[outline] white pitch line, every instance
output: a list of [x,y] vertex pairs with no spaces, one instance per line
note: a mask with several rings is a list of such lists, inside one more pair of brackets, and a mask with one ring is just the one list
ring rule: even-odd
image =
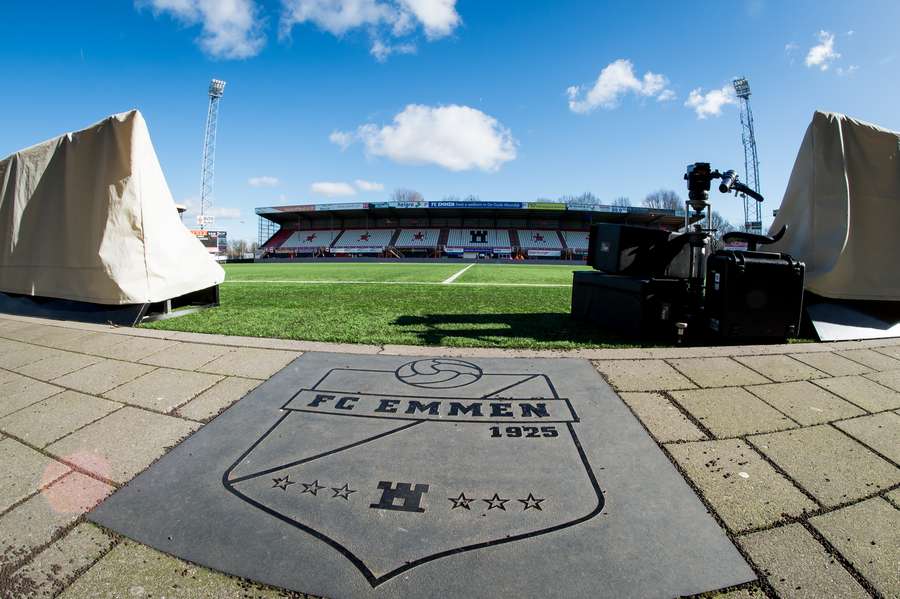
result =
[[473,266],[474,266],[474,263],[471,263],[442,282],[442,284],[452,284],[458,278]]
[[[444,282],[397,281],[362,281],[340,280],[226,280],[222,284],[293,284],[302,285],[325,284],[354,285],[358,284],[363,285],[444,285]],[[474,282],[466,283],[453,283],[456,286],[497,287],[545,287],[550,288],[571,287],[571,284],[525,283],[508,283]]]

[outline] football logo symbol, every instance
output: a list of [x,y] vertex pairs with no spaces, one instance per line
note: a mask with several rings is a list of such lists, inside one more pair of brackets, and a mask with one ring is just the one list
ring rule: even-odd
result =
[[430,389],[448,389],[461,387],[474,383],[482,377],[482,370],[476,365],[462,360],[446,358],[437,358],[433,359],[425,359],[407,363],[399,367],[395,373],[399,380],[411,386]]

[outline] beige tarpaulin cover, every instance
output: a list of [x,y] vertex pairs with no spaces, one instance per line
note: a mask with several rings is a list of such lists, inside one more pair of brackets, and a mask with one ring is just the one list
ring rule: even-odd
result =
[[0,291],[105,304],[129,304],[161,301],[219,284],[224,280],[224,272],[181,221],[152,144],[145,121],[139,111],[133,111],[112,116],[84,130],[62,136],[18,152],[0,161]]
[[784,225],[789,226],[786,235],[778,244],[766,246],[766,250],[786,252],[806,263],[806,289],[822,296],[839,299],[900,301],[900,134],[840,114],[816,112],[803,140],[779,211],[770,231],[774,233]]

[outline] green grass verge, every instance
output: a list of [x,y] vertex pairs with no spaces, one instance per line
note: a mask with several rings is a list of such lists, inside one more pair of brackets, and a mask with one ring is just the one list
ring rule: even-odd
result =
[[455,282],[462,283],[537,284],[555,284],[572,285],[572,273],[577,270],[590,270],[590,267],[583,266],[561,265],[494,264],[488,263],[486,264],[476,264],[459,277]]
[[372,263],[306,263],[234,264],[226,265],[227,281],[280,281],[284,280],[307,281],[374,281],[441,282],[460,270],[466,264]]
[[[583,347],[622,347],[616,340],[570,320],[570,287],[492,287],[453,285],[319,284],[265,283],[227,283],[221,286],[221,307],[145,325],[150,328],[223,334],[349,343],[431,345],[547,349],[569,349]],[[227,267],[229,280],[252,274],[249,270],[237,275],[237,265]],[[415,268],[401,264],[394,269]],[[293,278],[306,281],[305,274]]]

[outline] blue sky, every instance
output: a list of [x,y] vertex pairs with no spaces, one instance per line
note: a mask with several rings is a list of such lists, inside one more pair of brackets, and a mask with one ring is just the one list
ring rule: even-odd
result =
[[[699,160],[744,171],[737,107],[726,93],[733,76],[746,75],[752,87],[767,215],[779,204],[801,138],[815,108],[839,112],[900,130],[900,35],[900,4],[895,0],[856,3],[755,0],[703,3],[454,0],[86,0],[77,2],[8,2],[0,25],[0,63],[7,82],[0,96],[0,156],[132,107],[143,111],[175,199],[194,203],[199,195],[201,146],[210,77],[228,81],[221,107],[215,195],[219,224],[233,238],[256,239],[256,206],[337,201],[381,201],[396,187],[417,189],[428,199],[475,194],[486,200],[526,201],[591,191],[605,201],[627,195],[636,206],[648,192],[664,187],[682,191],[684,165]],[[739,200],[715,194],[713,206],[734,222],[742,220]]]

